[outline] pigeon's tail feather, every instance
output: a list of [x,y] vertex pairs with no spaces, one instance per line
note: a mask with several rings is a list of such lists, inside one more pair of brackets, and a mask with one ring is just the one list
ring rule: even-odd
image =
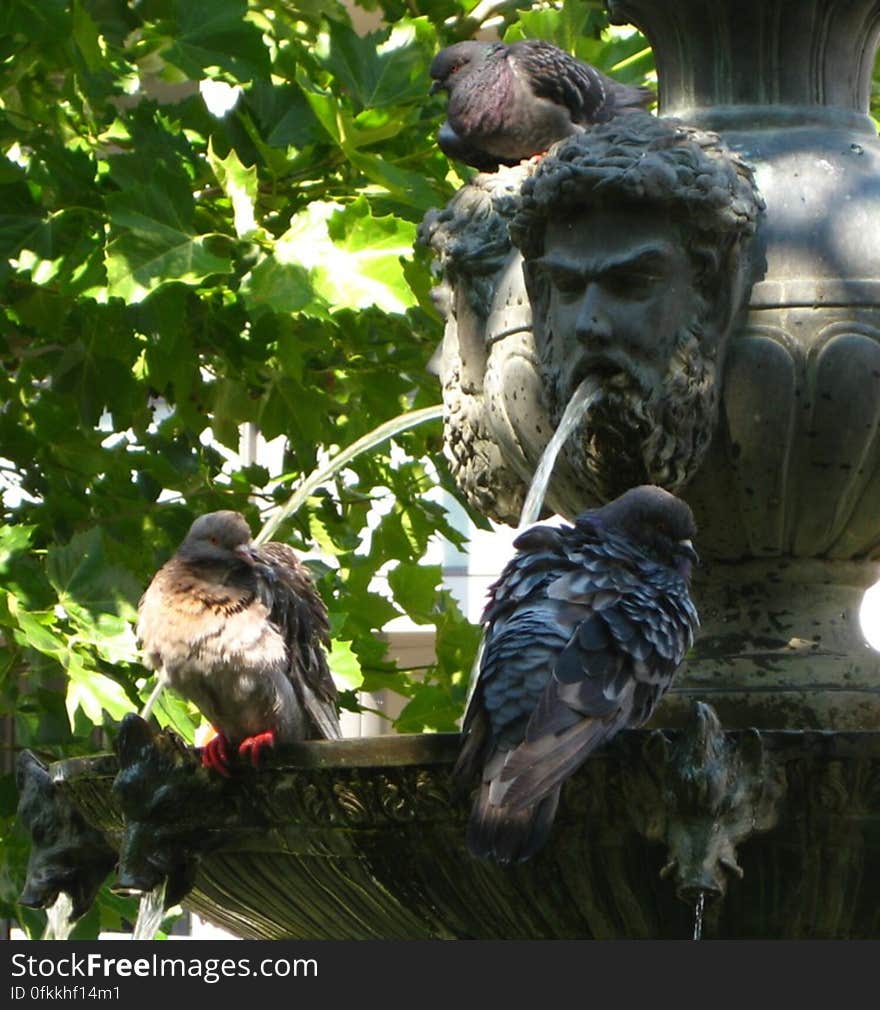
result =
[[528,860],[546,843],[552,828],[559,800],[560,788],[554,789],[536,804],[512,810],[502,804],[492,804],[489,799],[489,783],[483,783],[475,800],[467,827],[466,840],[468,848],[472,855],[479,858],[490,858],[503,865]]
[[550,790],[558,790],[563,782],[586,760],[588,756],[628,723],[629,705],[606,719],[586,719],[558,737],[543,738],[532,744],[522,744],[509,758],[496,786],[495,795],[512,809],[529,807]]
[[334,704],[322,700],[315,696],[313,692],[308,691],[306,701],[306,707],[314,729],[314,737],[318,739],[338,740],[342,738],[342,734],[339,715]]
[[605,114],[608,119],[612,118],[616,113],[646,109],[657,97],[649,87],[626,85],[608,78],[606,82],[606,105]]
[[463,796],[469,792],[472,783],[479,771],[483,748],[483,739],[475,739],[474,733],[466,737],[455,764],[451,772],[451,779],[456,795]]

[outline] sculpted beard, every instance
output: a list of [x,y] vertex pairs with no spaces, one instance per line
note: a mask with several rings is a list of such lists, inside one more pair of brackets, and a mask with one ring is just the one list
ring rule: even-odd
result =
[[[695,319],[677,335],[676,346],[659,390],[645,389],[632,370],[598,371],[604,398],[582,418],[562,451],[580,480],[603,502],[640,483],[655,483],[675,493],[693,477],[711,441],[716,421],[719,399],[715,375],[715,362],[703,354],[702,325]],[[569,369],[545,361],[546,388],[550,390],[549,411],[556,426],[578,383],[588,376],[579,371],[574,382]],[[564,346],[548,331],[543,347]]]

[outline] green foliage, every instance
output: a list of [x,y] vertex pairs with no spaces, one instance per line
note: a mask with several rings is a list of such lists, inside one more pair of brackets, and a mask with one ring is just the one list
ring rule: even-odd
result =
[[[526,0],[361,0],[353,12],[373,15],[374,30],[360,35],[339,0],[148,0],[5,0],[0,7],[0,396],[0,714],[14,719],[16,742],[50,759],[93,752],[112,741],[118,718],[141,705],[151,686],[137,659],[132,627],[137,599],[151,575],[176,547],[195,515],[218,507],[244,510],[255,528],[324,459],[399,413],[438,402],[439,390],[426,365],[442,334],[424,261],[413,249],[416,226],[427,209],[445,203],[468,170],[450,164],[434,143],[444,99],[429,97],[428,64],[439,47],[480,32],[485,18],[502,38],[545,37],[625,81],[641,82],[652,69],[651,54],[638,32],[609,33],[599,0],[528,4]],[[428,491],[449,486],[437,421],[407,431],[350,463],[342,476],[315,493],[277,535],[324,558],[310,563],[329,610],[334,640],[330,660],[347,705],[356,705],[356,691],[391,688],[410,699],[395,725],[402,731],[452,730],[460,717],[479,636],[441,585],[439,568],[421,563],[433,536],[462,541]],[[46,916],[17,906],[29,842],[15,822],[16,790],[10,773],[0,777],[0,913],[39,936]],[[437,629],[437,661],[429,670],[400,671],[386,656],[380,629],[399,614]],[[287,440],[283,478],[272,481],[263,467],[233,459],[245,423]],[[87,938],[133,917],[132,904],[105,891],[73,935]],[[201,719],[193,708],[167,691],[156,706],[157,718],[191,740]],[[227,112],[212,112],[205,99],[212,92],[230,100]],[[880,90],[875,77],[872,111],[880,117]],[[375,588],[378,574],[387,575],[388,594]]]
[[[602,66],[637,78],[647,67],[642,38],[609,39],[598,4],[568,0],[557,10],[516,11],[516,3],[477,4],[474,0],[363,0],[357,13],[373,12],[375,29],[358,35],[344,6],[335,0],[149,0],[5,0],[0,11],[0,484],[5,497],[0,529],[0,714],[13,718],[17,743],[51,759],[92,752],[111,743],[119,717],[141,705],[152,686],[138,662],[132,629],[137,599],[153,572],[173,551],[195,515],[217,508],[242,509],[255,528],[319,462],[401,412],[438,402],[439,388],[426,366],[442,335],[424,259],[414,252],[415,229],[426,210],[446,202],[462,178],[434,143],[444,99],[429,97],[428,64],[438,48],[481,29],[477,13],[501,15],[500,34],[552,37]],[[325,559],[312,565],[331,614],[334,642],[330,660],[347,704],[356,705],[356,689],[393,688],[410,699],[397,724],[403,731],[453,730],[461,714],[478,635],[441,585],[439,568],[422,565],[431,538],[462,539],[428,491],[451,486],[442,457],[440,424],[433,420],[354,460],[285,524],[278,536]],[[14,821],[15,783],[0,776],[0,913],[39,933],[45,917],[17,907],[28,843]],[[427,670],[400,671],[387,659],[380,629],[399,614],[437,628],[438,662]],[[268,438],[286,436],[285,477],[272,483],[265,468],[232,458],[247,422]],[[132,908],[105,892],[75,935],[116,927]],[[200,720],[193,708],[166,691],[155,712],[190,740]],[[209,108],[211,91],[229,102],[225,113]],[[375,589],[379,573],[387,574],[388,595]]]

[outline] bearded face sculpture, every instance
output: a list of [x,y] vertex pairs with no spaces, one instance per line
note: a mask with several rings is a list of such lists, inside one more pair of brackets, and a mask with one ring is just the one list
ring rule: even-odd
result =
[[683,240],[682,228],[662,212],[625,207],[582,212],[547,224],[544,255],[527,263],[527,283],[536,311],[533,327],[551,424],[556,428],[574,392],[583,380],[594,380],[603,393],[598,403],[582,417],[566,445],[565,454],[579,484],[603,502],[640,483],[654,483],[678,492],[694,472],[710,440],[717,413],[716,368],[720,341],[695,282],[695,269]]
[[[492,487],[491,473],[481,472],[480,510],[506,522],[516,522],[513,471],[524,491],[575,390],[585,378],[599,385],[600,398],[580,417],[557,462],[546,499],[548,509],[568,515],[609,500],[635,484],[655,483],[677,493],[693,478],[712,439],[718,412],[720,374],[727,339],[754,274],[751,240],[763,205],[748,167],[724,147],[717,136],[645,114],[633,114],[565,139],[540,161],[477,177],[454,198],[443,222],[436,214],[422,236],[439,254],[447,283],[454,293],[447,306],[468,302],[468,313],[450,310],[440,369],[449,414],[446,439],[463,491],[475,500],[463,461],[463,441],[454,419],[462,415],[457,377],[467,372],[471,428],[496,439],[505,462],[503,503],[486,510],[486,487]],[[493,220],[490,275],[473,267],[488,218]],[[475,204],[465,192],[480,193],[481,214],[472,221],[452,208]],[[465,295],[480,276],[480,299]],[[501,250],[499,233],[511,241]]]

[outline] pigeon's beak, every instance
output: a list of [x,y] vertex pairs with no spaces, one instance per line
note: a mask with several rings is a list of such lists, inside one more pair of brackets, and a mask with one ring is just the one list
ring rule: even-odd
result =
[[700,558],[690,539],[685,539],[677,542],[677,553],[691,561],[695,565],[700,565]]
[[246,564],[253,568],[258,562],[256,554],[256,550],[252,544],[243,544],[238,546],[234,549],[234,553]]
[[445,85],[443,81],[439,79],[433,81],[428,94],[432,96],[445,89]]

